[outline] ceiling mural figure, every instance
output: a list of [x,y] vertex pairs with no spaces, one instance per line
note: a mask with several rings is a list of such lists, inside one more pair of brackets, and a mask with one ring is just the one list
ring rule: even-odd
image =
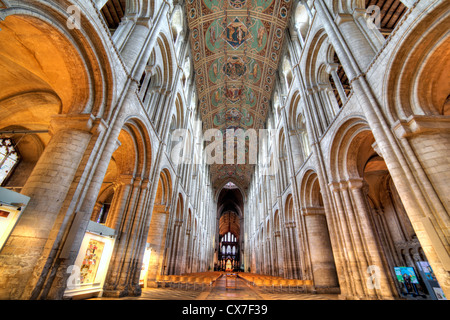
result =
[[[292,0],[188,0],[187,5],[187,14],[194,65],[200,110],[205,131],[214,128],[224,131],[228,128],[257,129],[262,129],[266,120],[269,105],[275,80],[275,72],[278,68],[285,31],[291,11]],[[215,164],[211,166],[211,177],[215,188],[232,176],[243,190],[247,187],[251,178],[252,164],[227,164]]]
[[222,33],[221,38],[229,44],[233,49],[237,49],[246,41],[252,38],[252,35],[246,25],[241,22],[237,17],[230,23],[229,23]]
[[230,80],[237,80],[241,78],[245,73],[247,69],[245,63],[242,58],[234,56],[227,59],[226,63],[224,64],[223,69],[224,74],[228,76]]

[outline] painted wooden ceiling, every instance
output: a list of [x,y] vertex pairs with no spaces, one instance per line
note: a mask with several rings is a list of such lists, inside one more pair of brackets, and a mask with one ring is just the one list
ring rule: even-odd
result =
[[[204,125],[204,130],[215,128],[219,129],[225,134],[226,129],[263,129],[265,123],[278,67],[287,23],[291,13],[292,0],[187,0],[187,14],[194,65],[200,112]],[[224,164],[215,164],[210,167],[214,187],[219,187],[231,180],[245,189],[250,181],[254,166],[248,163],[227,165],[224,158]]]

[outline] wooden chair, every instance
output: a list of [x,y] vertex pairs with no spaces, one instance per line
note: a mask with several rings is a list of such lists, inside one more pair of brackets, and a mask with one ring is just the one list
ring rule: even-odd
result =
[[203,287],[203,278],[199,276],[196,276],[194,282],[194,291],[197,284],[198,285],[201,287]]
[[161,275],[157,275],[156,278],[157,279],[155,281],[158,288],[161,284],[162,287],[163,281],[164,283],[163,276]]
[[184,284],[186,287],[187,290],[187,284],[188,276],[184,275],[185,276],[180,276],[179,285],[183,286]]
[[283,289],[284,288],[285,288],[289,286],[289,280],[287,279],[281,279],[279,283],[280,289],[280,293]]
[[275,287],[279,287],[280,283],[280,279],[276,278],[272,280],[272,292],[275,292]]
[[212,286],[212,281],[211,277],[204,277],[203,280],[203,284],[207,286]]
[[173,286],[179,285],[180,281],[180,276],[176,275],[175,275],[172,277],[171,284]]
[[308,292],[308,289],[312,288],[313,284],[313,281],[311,280],[304,280],[304,285],[303,283],[304,289],[305,290],[303,291]]
[[193,276],[189,276],[186,282],[186,289],[187,289],[189,285],[195,286],[195,278],[197,277]]
[[264,280],[263,282],[262,278],[256,278],[254,281],[254,286],[257,287],[262,287],[264,284]]

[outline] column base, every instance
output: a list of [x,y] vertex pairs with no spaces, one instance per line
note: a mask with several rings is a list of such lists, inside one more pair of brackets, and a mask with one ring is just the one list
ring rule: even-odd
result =
[[129,286],[121,288],[113,289],[107,289],[103,290],[103,292],[102,296],[105,297],[109,297],[118,298],[132,296],[139,296],[142,294],[142,290],[138,284],[136,287],[133,287]]

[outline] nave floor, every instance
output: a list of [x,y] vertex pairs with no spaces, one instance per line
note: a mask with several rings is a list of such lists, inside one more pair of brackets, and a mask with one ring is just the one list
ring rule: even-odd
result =
[[[309,294],[281,292],[267,292],[253,287],[241,278],[237,278],[236,283],[236,288],[226,288],[226,280],[225,276],[221,276],[212,286],[202,290],[188,290],[176,288],[143,288],[141,296],[137,297],[109,298],[104,297],[89,299],[92,300],[337,300],[339,295],[327,294]],[[232,286],[234,280],[229,281]]]

